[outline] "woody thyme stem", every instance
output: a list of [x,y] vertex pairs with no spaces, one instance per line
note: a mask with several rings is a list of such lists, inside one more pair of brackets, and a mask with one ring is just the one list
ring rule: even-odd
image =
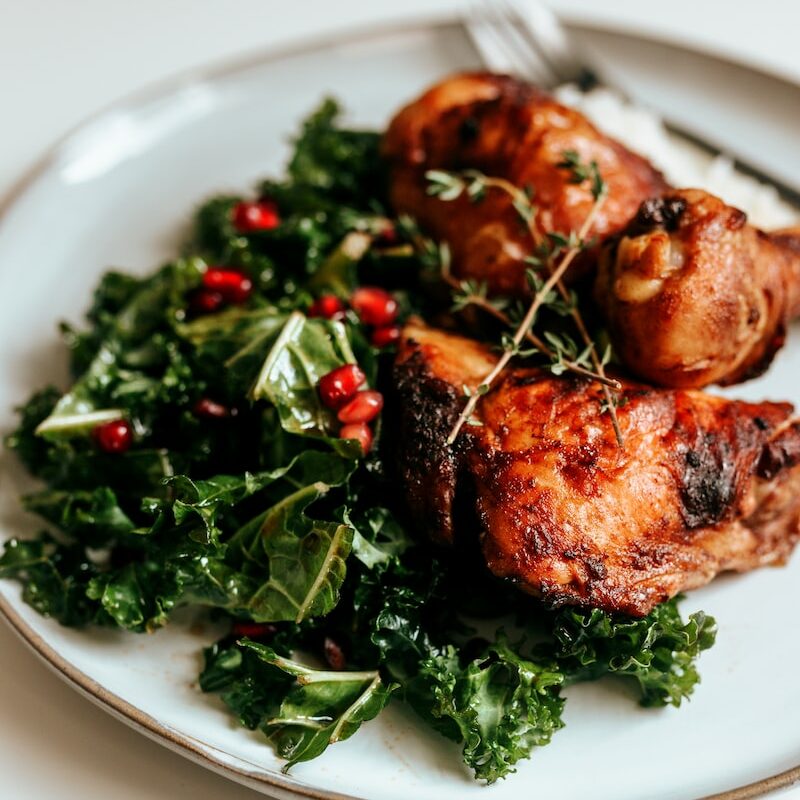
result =
[[[580,247],[571,247],[562,259],[560,263],[534,297],[523,319],[512,337],[514,348],[506,348],[497,363],[469,398],[447,439],[447,446],[452,445],[464,424],[470,419],[476,407],[480,396],[486,392],[511,359],[535,320],[536,314],[547,296],[564,274],[579,251]],[[580,239],[584,238],[595,216],[590,212],[581,230]],[[593,210],[601,204],[604,194],[595,203]]]
[[[615,379],[600,375],[568,359],[563,359],[563,364],[567,370],[581,377],[606,385],[611,388],[617,390],[621,389],[621,384]],[[506,314],[479,295],[472,294],[465,297],[464,305],[472,305],[484,311],[508,327],[512,327],[511,319]],[[544,355],[551,358],[555,357],[554,351],[539,337],[529,330],[524,338]],[[446,284],[455,290],[460,290],[461,286],[458,281],[447,274],[443,272],[442,277]]]

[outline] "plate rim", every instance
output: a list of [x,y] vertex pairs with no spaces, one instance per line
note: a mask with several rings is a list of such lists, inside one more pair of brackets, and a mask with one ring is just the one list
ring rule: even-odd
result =
[[[343,44],[354,44],[385,36],[420,33],[460,24],[459,14],[444,10],[421,19],[354,24],[341,30],[317,33],[282,44],[221,60],[205,67],[184,70],[123,95],[87,116],[58,137],[36,161],[17,178],[0,198],[0,232],[4,227],[11,210],[44,173],[56,162],[63,151],[83,129],[118,111],[131,109],[176,92],[187,85],[216,80],[259,66]],[[22,642],[54,673],[80,694],[123,723],[172,751],[235,782],[262,792],[271,789],[309,800],[366,800],[355,795],[314,788],[286,774],[249,770],[246,761],[171,728],[104,687],[65,658],[28,624],[9,598],[0,592],[0,616]],[[800,782],[799,765],[759,780],[703,797],[697,800],[749,800]],[[670,46],[698,53],[708,58],[752,71],[781,82],[800,86],[799,82],[707,49],[691,45],[685,46],[669,41]],[[581,29],[616,32],[639,40],[661,42],[656,36],[601,21],[577,19],[575,15],[567,15],[568,23]],[[215,753],[226,756],[238,764],[227,763]]]

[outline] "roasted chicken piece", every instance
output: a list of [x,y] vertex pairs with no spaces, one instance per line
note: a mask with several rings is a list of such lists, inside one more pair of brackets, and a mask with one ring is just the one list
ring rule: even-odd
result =
[[[511,77],[472,72],[445,79],[400,111],[392,120],[384,138],[383,151],[391,166],[390,194],[395,210],[411,214],[435,239],[448,241],[453,259],[453,271],[458,277],[485,280],[494,293],[526,293],[524,257],[532,252],[533,242],[507,193],[491,188],[478,204],[464,196],[448,202],[428,194],[427,170],[477,169],[490,176],[503,178],[519,188],[531,187],[537,209],[536,226],[542,234],[553,230],[567,234],[581,227],[594,202],[588,185],[573,184],[569,170],[559,167],[567,151],[576,151],[584,163],[596,161],[610,192],[588,235],[604,237],[621,229],[631,219],[642,201],[668,188],[662,176],[647,161],[601,133],[578,111],[565,107],[536,87]],[[571,270],[573,279],[581,272],[579,263]],[[584,267],[592,261],[584,258]]]
[[[579,112],[565,107],[531,85],[509,77],[478,73],[454,76],[436,85],[394,116],[382,146],[391,166],[391,199],[397,211],[412,214],[433,237],[449,242],[455,276],[486,282],[492,294],[528,294],[525,257],[533,252],[533,242],[506,192],[491,188],[477,204],[465,196],[448,202],[429,195],[425,171],[474,169],[533,190],[538,233],[577,231],[593,205],[589,186],[572,184],[570,172],[560,167],[566,151],[575,150],[583,162],[596,161],[610,193],[588,235],[608,238],[595,288],[595,299],[605,313],[618,356],[635,376],[666,386],[687,388],[744,381],[763,372],[783,343],[788,321],[800,312],[800,231],[766,234],[746,224],[746,215],[701,190],[671,191],[662,176],[643,159],[597,131]],[[595,265],[596,249],[576,260],[566,278],[575,279]]]
[[490,571],[552,604],[570,604],[641,616],[678,592],[705,584],[723,570],[742,571],[787,559],[800,533],[800,423],[789,404],[736,402],[693,391],[656,389],[627,381],[623,383],[624,403],[617,411],[625,448],[617,446],[609,417],[600,413],[600,389],[588,382],[559,378],[534,368],[509,367],[477,405],[475,425],[465,425],[451,448],[444,443],[464,403],[463,386],[474,389],[496,361],[495,352],[471,340],[414,323],[405,326],[393,375],[400,409],[399,465],[406,496],[415,521],[438,542],[458,546],[477,533]]
[[635,375],[659,385],[684,388],[740,382],[761,375],[783,343],[789,321],[800,312],[800,233],[788,231],[769,235],[747,224],[745,214],[702,190],[690,189],[670,192],[644,202],[625,232],[607,242],[602,251],[595,289],[595,301],[603,309],[617,354]]

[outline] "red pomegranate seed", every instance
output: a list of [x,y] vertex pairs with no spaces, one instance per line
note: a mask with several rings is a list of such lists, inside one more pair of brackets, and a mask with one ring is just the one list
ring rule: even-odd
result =
[[345,669],[346,665],[346,660],[343,649],[330,637],[326,636],[323,643],[323,651],[325,660],[331,669],[339,671]]
[[383,407],[383,397],[380,392],[372,390],[359,392],[339,410],[337,416],[340,421],[345,424],[370,422],[379,414]]
[[215,292],[221,295],[224,301],[236,304],[240,304],[246,301],[252,291],[253,285],[249,277],[238,271],[234,270],[213,267],[206,270],[202,278],[203,287],[210,292]]
[[98,425],[93,429],[92,434],[95,441],[100,449],[107,453],[114,454],[123,453],[129,449],[133,441],[133,433],[130,425],[126,420],[120,419]]
[[233,207],[232,214],[233,225],[240,234],[273,229],[280,224],[280,217],[275,203],[269,200],[261,200],[257,202],[239,202]]
[[371,335],[371,341],[373,345],[378,348],[382,348],[394,344],[400,339],[401,331],[400,326],[387,326],[376,328]]
[[395,225],[391,222],[387,221],[385,225],[376,236],[375,241],[378,246],[387,247],[396,244],[399,239]]
[[330,408],[337,409],[355,395],[359,388],[367,379],[364,373],[356,364],[347,364],[333,370],[321,378],[319,382],[319,392],[323,403]]
[[356,312],[363,323],[377,327],[387,326],[394,322],[398,313],[398,304],[391,294],[379,287],[361,287],[352,294],[350,301],[350,305]]
[[194,414],[198,417],[205,418],[224,418],[230,416],[230,411],[226,406],[208,398],[201,398],[195,404],[193,410]]
[[277,628],[274,624],[268,623],[259,623],[247,621],[235,621],[232,626],[231,633],[237,637],[246,637],[254,639],[261,639],[271,637],[277,632]]
[[359,441],[363,453],[367,454],[371,448],[373,437],[372,431],[366,423],[354,423],[342,426],[339,433],[339,438],[344,439],[353,439]]
[[322,295],[312,303],[307,312],[309,317],[321,317],[327,319],[340,319],[344,317],[344,306],[341,300],[334,295]]
[[223,306],[225,301],[223,295],[219,292],[202,288],[193,293],[191,300],[191,306],[194,311],[201,314],[212,313],[218,310]]

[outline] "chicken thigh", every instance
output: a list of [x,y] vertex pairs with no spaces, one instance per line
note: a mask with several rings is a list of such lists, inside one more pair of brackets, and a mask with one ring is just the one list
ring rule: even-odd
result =
[[600,388],[588,382],[559,378],[535,368],[507,367],[491,390],[480,399],[472,424],[464,426],[452,447],[445,441],[464,404],[464,387],[473,392],[496,361],[495,353],[477,342],[411,322],[402,333],[394,374],[400,417],[398,461],[405,494],[416,523],[439,543],[457,546],[477,533],[489,570],[550,603],[597,607],[609,611],[644,616],[657,604],[686,589],[703,585],[725,569],[741,571],[786,559],[800,534],[800,423],[789,404],[736,402],[694,391],[656,389],[623,380],[623,402],[617,411],[626,446],[618,448],[608,415],[602,415]]

